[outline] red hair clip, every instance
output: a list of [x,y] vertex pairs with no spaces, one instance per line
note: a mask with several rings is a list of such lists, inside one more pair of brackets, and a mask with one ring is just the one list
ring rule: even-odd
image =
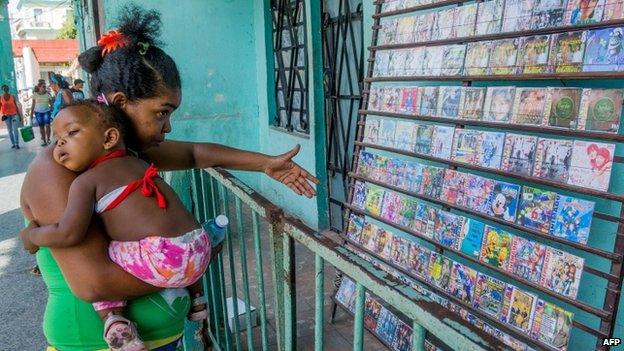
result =
[[98,41],[98,45],[102,47],[102,57],[109,53],[119,48],[127,46],[129,44],[129,40],[123,33],[116,30],[112,30],[107,33]]

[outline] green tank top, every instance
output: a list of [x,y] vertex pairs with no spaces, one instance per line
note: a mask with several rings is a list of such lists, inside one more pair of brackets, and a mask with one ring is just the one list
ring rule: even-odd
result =
[[[59,350],[65,351],[92,350],[100,350],[108,348],[103,339],[103,323],[94,310],[91,304],[78,298],[73,295],[49,249],[41,247],[37,253],[36,258],[45,283],[48,289],[48,300],[44,314],[43,323],[44,334],[49,344]],[[146,342],[166,339],[183,333],[186,316],[190,306],[190,299],[185,289],[167,289],[160,292],[149,295],[130,301],[126,313],[129,318],[137,323],[140,335]]]

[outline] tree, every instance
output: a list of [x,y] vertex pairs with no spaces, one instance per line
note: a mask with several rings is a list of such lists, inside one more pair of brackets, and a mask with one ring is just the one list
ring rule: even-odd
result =
[[57,35],[57,39],[75,39],[77,34],[73,13],[70,13],[66,18],[64,23]]

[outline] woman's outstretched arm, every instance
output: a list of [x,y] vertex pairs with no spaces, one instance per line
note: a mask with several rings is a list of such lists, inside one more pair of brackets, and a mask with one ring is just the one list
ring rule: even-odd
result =
[[239,170],[264,172],[269,176],[291,188],[295,193],[309,197],[315,196],[316,192],[311,183],[318,184],[319,180],[292,160],[299,152],[299,145],[283,155],[271,156],[259,153],[231,148],[223,145],[211,143],[197,143],[177,141],[164,141],[159,146],[148,149],[144,154],[145,158],[153,163],[162,170],[178,170],[196,168],[220,167]]
[[[160,289],[143,282],[126,272],[108,258],[108,241],[98,220],[94,218],[89,226],[84,240],[75,246],[64,248],[51,249],[53,255],[58,264],[69,287],[76,296],[87,301],[116,300],[130,299],[148,294]],[[60,221],[66,208],[70,186],[77,175],[56,163],[52,157],[52,148],[48,147],[39,154],[31,164],[25,178],[22,188],[21,197],[22,209],[26,218],[35,220],[42,225],[52,224]]]

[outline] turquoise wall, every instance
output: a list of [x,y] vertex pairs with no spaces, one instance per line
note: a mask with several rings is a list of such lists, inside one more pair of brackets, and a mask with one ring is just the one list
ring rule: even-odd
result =
[[16,87],[13,57],[8,7],[8,0],[0,0],[0,85],[5,84],[9,85],[11,93],[16,93]]
[[[170,139],[221,143],[230,146],[274,155],[283,153],[301,143],[301,152],[294,160],[313,173],[317,173],[317,162],[323,163],[324,158],[315,156],[324,149],[323,134],[317,131],[324,125],[317,125],[314,116],[322,116],[322,108],[310,103],[311,132],[309,137],[296,136],[269,127],[271,119],[272,79],[267,68],[272,59],[271,48],[270,19],[266,21],[268,2],[239,0],[215,1],[187,0],[182,7],[174,1],[156,0],[141,5],[159,10],[162,15],[164,49],[176,60],[182,77],[183,102],[172,118],[173,130]],[[319,223],[318,203],[322,204],[327,200],[323,194],[315,199],[306,199],[293,193],[286,187],[261,174],[238,172],[238,176],[269,199],[315,228]],[[105,2],[106,26],[112,28],[111,22],[118,10],[128,0],[110,0]],[[310,52],[310,62],[320,65],[317,58]],[[323,178],[325,168],[321,167],[319,178]],[[309,78],[314,82],[314,71]],[[313,35],[308,31],[309,40]]]

